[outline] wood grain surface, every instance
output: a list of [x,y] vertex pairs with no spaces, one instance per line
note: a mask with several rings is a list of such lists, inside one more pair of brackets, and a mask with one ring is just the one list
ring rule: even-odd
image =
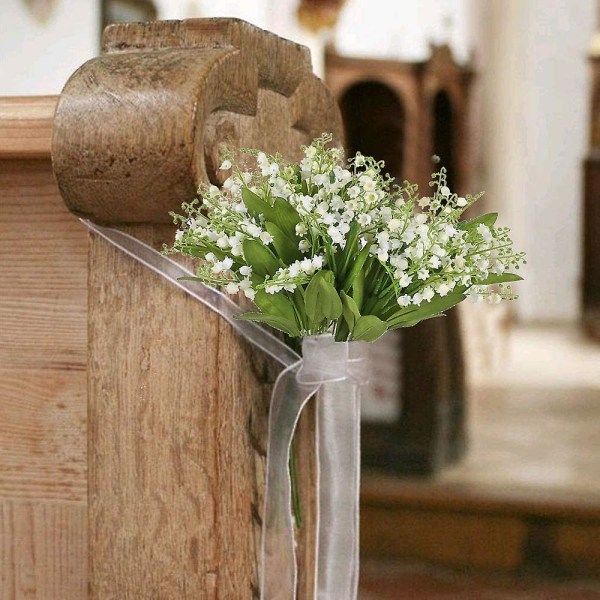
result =
[[33,96],[29,97],[6,97],[0,98],[0,159],[12,158],[23,158],[28,159],[43,158],[48,159],[51,147],[52,131],[54,115],[58,98],[57,96]]
[[7,600],[85,600],[87,596],[87,508],[85,502],[25,502],[0,499],[0,599]]
[[85,600],[87,596],[87,475],[86,445],[87,281],[87,232],[66,208],[60,196],[52,173],[49,153],[51,125],[42,118],[32,119],[33,108],[51,118],[52,99],[0,99],[0,327],[0,599],[5,600]]
[[67,210],[59,195],[47,156],[46,160],[0,160],[0,271],[2,278],[0,289],[0,368],[55,369],[85,369],[87,349],[86,325],[87,321],[87,231]]

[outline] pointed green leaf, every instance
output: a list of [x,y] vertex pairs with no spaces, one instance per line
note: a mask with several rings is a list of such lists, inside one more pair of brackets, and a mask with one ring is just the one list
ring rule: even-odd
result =
[[374,315],[366,315],[360,317],[356,322],[352,332],[352,340],[359,341],[364,341],[371,342],[377,339],[387,331],[388,327],[387,323],[381,320]]
[[267,231],[273,238],[273,245],[277,253],[283,262],[288,265],[302,258],[302,254],[298,248],[298,240],[297,236],[293,236],[285,235],[281,229],[274,223],[270,222],[266,222],[265,227]]
[[524,279],[520,276],[512,273],[506,273],[502,274],[491,274],[483,280],[479,281],[474,285],[490,285],[509,282],[520,281]]
[[350,331],[353,330],[356,322],[361,316],[360,312],[356,303],[353,298],[349,296],[343,292],[340,293],[343,305],[343,316],[347,324]]
[[295,324],[280,316],[258,313],[244,313],[244,314],[237,316],[236,319],[241,320],[246,320],[265,323],[287,334],[292,337],[300,337],[300,332]]
[[366,261],[369,255],[369,251],[371,246],[371,242],[368,242],[365,246],[359,253],[343,283],[342,290],[347,293],[352,286],[356,277],[363,268]]
[[253,301],[260,309],[262,314],[269,314],[283,317],[292,322],[296,322],[296,316],[293,304],[282,292],[273,294],[269,294],[262,290],[258,290]]
[[253,239],[246,239],[243,243],[243,251],[245,260],[252,268],[254,273],[263,277],[274,274],[279,267],[279,262],[273,253],[260,241]]
[[489,227],[494,225],[498,217],[498,213],[494,212],[492,213],[488,213],[467,221],[462,221],[458,223],[458,227],[462,229],[472,229],[479,225],[479,224],[483,224]]
[[394,326],[406,321],[421,320],[433,315],[437,315],[451,308],[462,301],[467,297],[463,294],[452,293],[445,296],[436,296],[429,302],[424,302],[418,307],[409,307],[398,311],[388,318],[387,322],[390,326]]
[[295,239],[297,245],[298,241],[295,231],[296,225],[300,223],[301,219],[299,215],[292,205],[286,200],[282,198],[276,197],[272,208],[272,212],[269,216],[268,220],[274,222],[281,230],[285,235]]
[[253,218],[262,215],[266,217],[272,212],[272,207],[265,201],[247,187],[243,187],[241,192],[243,201],[249,213]]
[[337,319],[342,313],[342,303],[334,285],[334,274],[330,271],[324,270],[316,273],[311,280],[308,285],[305,292],[305,306],[306,312],[313,326],[317,326],[325,318],[333,320]]

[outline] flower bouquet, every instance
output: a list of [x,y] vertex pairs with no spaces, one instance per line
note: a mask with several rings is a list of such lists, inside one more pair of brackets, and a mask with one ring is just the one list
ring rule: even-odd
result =
[[436,317],[470,295],[476,302],[486,298],[491,302],[514,298],[509,283],[522,278],[510,270],[518,270],[525,256],[513,250],[508,228],[496,226],[497,213],[489,213],[467,221],[460,218],[482,195],[459,197],[447,187],[444,167],[432,176],[430,196],[420,197],[417,186],[406,182],[401,186],[383,172],[384,164],[359,154],[344,163],[342,149],[325,147],[332,137],[325,134],[304,149],[304,157],[299,164],[286,163],[280,157],[253,150],[243,150],[255,158],[259,169],[243,172],[228,152],[220,169],[233,172],[221,189],[213,185],[200,187],[201,200],[183,206],[184,215],[173,215],[179,227],[172,251],[202,259],[195,278],[212,286],[221,286],[229,295],[241,292],[255,303],[258,311],[245,313],[241,318],[263,322],[294,338],[330,332],[337,341],[373,341],[389,330],[412,326],[423,320]]
[[324,134],[303,149],[304,157],[297,165],[256,150],[244,149],[255,169],[243,169],[231,151],[225,151],[220,169],[230,172],[221,189],[211,184],[200,187],[200,199],[183,206],[184,215],[173,215],[178,229],[173,247],[167,250],[200,259],[196,273],[186,277],[233,294],[243,294],[257,309],[236,314],[238,319],[263,323],[285,333],[291,343],[301,339],[302,359],[284,370],[275,384],[270,411],[261,571],[262,600],[294,599],[296,586],[295,550],[291,507],[300,512],[288,470],[293,432],[303,406],[318,390],[317,423],[319,477],[318,487],[317,584],[319,598],[356,599],[358,575],[359,388],[367,381],[366,346],[388,331],[409,326],[440,315],[469,296],[477,302],[485,298],[491,302],[515,298],[509,284],[522,278],[514,273],[524,261],[524,254],[513,250],[508,228],[496,226],[496,212],[465,220],[462,215],[481,197],[453,193],[448,187],[444,167],[432,175],[430,195],[420,197],[417,186],[406,182],[400,185],[384,173],[384,163],[358,154],[345,162],[343,149],[327,147],[332,137]]

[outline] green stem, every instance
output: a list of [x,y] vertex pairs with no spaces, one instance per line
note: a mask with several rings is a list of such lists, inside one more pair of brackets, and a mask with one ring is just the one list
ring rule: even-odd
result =
[[293,440],[290,450],[289,469],[290,473],[292,505],[295,522],[297,528],[302,528],[302,518],[301,501],[298,480],[296,457],[296,447],[295,440]]

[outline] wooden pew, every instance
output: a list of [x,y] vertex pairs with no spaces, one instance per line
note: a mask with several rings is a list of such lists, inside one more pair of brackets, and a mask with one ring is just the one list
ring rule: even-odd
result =
[[[103,34],[103,54],[76,72],[59,98],[16,98],[0,100],[0,315],[0,598],[69,599],[258,598],[257,571],[268,400],[277,368],[240,339],[216,315],[95,236],[66,208],[59,191],[74,212],[124,229],[159,247],[175,234],[167,212],[192,199],[199,180],[220,182],[217,166],[219,146],[259,146],[297,159],[300,146],[326,130],[340,135],[340,118],[335,102],[311,70],[308,50],[240,21],[219,19],[111,26]],[[311,564],[314,417],[310,410],[302,420],[298,445],[305,520],[298,549],[301,566]],[[307,597],[313,584],[309,568],[301,568],[300,594]]]

